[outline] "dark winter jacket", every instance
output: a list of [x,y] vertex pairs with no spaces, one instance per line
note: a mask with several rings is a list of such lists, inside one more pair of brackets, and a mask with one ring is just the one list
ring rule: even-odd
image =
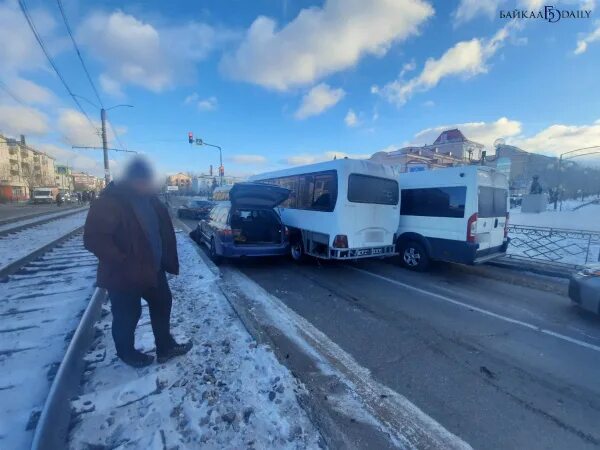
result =
[[[84,231],[84,246],[98,257],[97,283],[99,287],[121,291],[138,291],[156,286],[157,275],[151,246],[130,202],[131,194],[125,187],[110,183],[92,205],[87,216]],[[178,275],[179,266],[174,229],[167,209],[154,195],[150,201],[157,214],[162,244],[161,270]]]

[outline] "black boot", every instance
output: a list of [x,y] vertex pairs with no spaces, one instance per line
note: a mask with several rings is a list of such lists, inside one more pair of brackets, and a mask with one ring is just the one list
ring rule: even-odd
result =
[[157,351],[157,363],[161,364],[166,362],[172,358],[178,356],[183,355],[190,351],[193,346],[193,342],[189,341],[183,344],[177,344],[176,342],[169,348],[162,351]]
[[139,368],[144,367],[150,365],[154,360],[154,356],[146,354],[136,350],[133,353],[122,356],[118,355],[121,360],[128,365],[135,368]]

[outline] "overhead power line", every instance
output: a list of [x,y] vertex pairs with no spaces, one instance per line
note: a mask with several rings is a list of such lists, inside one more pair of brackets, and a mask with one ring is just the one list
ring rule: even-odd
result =
[[43,41],[36,28],[31,18],[24,0],[19,0],[19,5],[24,16],[36,40],[40,46],[50,65],[56,74],[81,113],[85,116],[93,129],[97,132],[97,129],[93,122],[83,108],[66,81],[58,69],[53,59],[46,48]]
[[66,28],[83,69],[90,84],[99,103],[102,108],[104,107],[103,103],[96,87],[84,61],[72,31],[64,10],[63,5],[61,0],[57,0],[57,3]]

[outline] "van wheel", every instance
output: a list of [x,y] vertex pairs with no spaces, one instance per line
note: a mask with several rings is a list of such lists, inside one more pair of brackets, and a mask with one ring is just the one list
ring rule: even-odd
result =
[[301,238],[299,238],[290,243],[290,254],[292,259],[297,263],[301,263],[306,261],[306,253],[305,253]]
[[222,261],[222,257],[221,256],[217,254],[214,238],[211,238],[209,250],[209,254],[210,258],[215,265],[219,265]]
[[402,260],[402,264],[408,269],[416,271],[424,271],[429,267],[430,259],[424,247],[419,243],[415,241],[409,241],[401,244],[400,256]]

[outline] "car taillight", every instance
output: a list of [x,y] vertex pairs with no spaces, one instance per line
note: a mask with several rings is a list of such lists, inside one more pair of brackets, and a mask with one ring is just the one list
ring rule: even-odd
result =
[[233,233],[232,229],[228,228],[224,228],[224,229],[219,230],[219,234],[222,236],[232,236],[233,234]]
[[347,236],[345,235],[336,235],[333,242],[333,247],[336,248],[348,248],[348,243]]
[[476,237],[477,221],[478,217],[476,212],[469,217],[467,224],[467,242],[476,243]]
[[506,215],[506,219],[504,227],[504,237],[507,238],[508,236],[508,232],[509,218],[509,214],[507,211]]

